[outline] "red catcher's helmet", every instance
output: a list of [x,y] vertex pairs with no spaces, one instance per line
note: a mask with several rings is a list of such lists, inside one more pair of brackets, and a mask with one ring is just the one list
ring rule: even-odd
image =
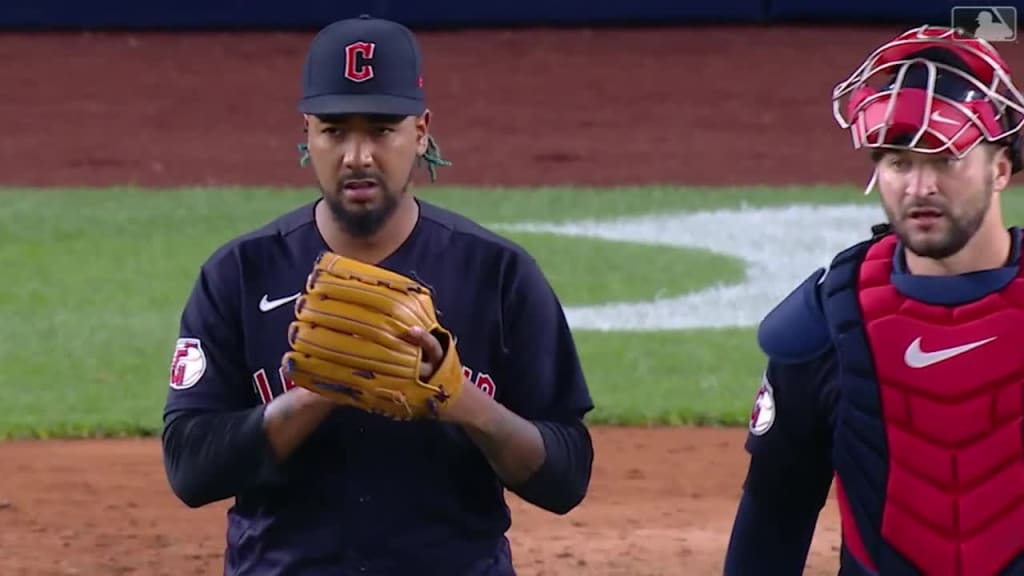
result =
[[1013,84],[1008,66],[990,43],[959,30],[945,27],[923,26],[903,33],[874,51],[850,77],[835,86],[832,98],[834,116],[841,127],[851,131],[854,148],[899,149],[928,153],[951,152],[960,158],[982,141],[1002,143],[1010,147],[1014,173],[1021,169],[1019,134],[1024,124],[1024,97]]

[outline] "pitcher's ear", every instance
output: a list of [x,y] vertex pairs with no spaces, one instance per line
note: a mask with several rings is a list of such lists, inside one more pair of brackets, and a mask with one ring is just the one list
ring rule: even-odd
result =
[[[305,167],[309,163],[310,157],[308,147],[308,143],[301,143],[297,145],[297,147],[300,154],[300,158],[299,163],[301,167]],[[303,128],[302,130],[304,134],[308,134],[309,130],[309,117],[307,114],[303,114]]]
[[426,109],[420,116],[416,117],[415,121],[417,133],[418,155],[421,156],[425,154],[428,150],[429,142],[429,128],[431,117],[430,109]]

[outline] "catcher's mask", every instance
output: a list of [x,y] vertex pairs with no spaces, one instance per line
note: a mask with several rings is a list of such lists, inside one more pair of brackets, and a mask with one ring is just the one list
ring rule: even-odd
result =
[[[855,149],[869,148],[881,153],[884,149],[907,150],[924,153],[950,153],[962,157],[983,141],[1009,146],[1013,173],[1022,170],[1020,132],[1024,124],[1024,97],[1013,84],[1008,67],[991,44],[957,29],[923,26],[905,32],[873,52],[850,77],[835,86],[832,98],[834,116],[841,128],[850,130]],[[866,189],[866,195],[873,188],[877,172]]]

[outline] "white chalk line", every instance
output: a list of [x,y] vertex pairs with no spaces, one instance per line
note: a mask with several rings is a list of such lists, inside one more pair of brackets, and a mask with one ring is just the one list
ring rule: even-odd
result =
[[768,311],[814,270],[827,264],[838,251],[869,236],[872,225],[885,220],[881,207],[862,205],[789,205],[781,207],[754,207],[605,219],[592,219],[558,223],[532,222],[492,225],[496,231],[539,233],[683,248],[697,248],[740,259],[745,265],[745,281],[732,284],[717,283],[704,289],[676,297],[639,302],[612,302],[596,305],[565,307],[566,315],[573,330],[616,331],[652,331],[755,326]]

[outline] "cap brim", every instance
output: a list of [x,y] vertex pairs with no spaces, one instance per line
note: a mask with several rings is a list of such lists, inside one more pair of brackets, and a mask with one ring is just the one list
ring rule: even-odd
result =
[[299,111],[303,113],[317,115],[362,114],[375,114],[408,116],[422,114],[425,110],[425,103],[421,100],[401,97],[381,95],[339,95],[333,94],[306,98],[300,101]]

